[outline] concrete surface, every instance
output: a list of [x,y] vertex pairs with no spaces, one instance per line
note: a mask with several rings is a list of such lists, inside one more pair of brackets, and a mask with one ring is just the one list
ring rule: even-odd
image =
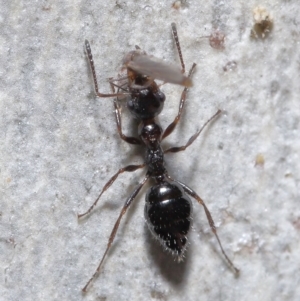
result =
[[[0,16],[0,129],[0,300],[167,300],[294,301],[300,299],[300,245],[299,168],[300,92],[299,78],[300,64],[300,9],[297,1],[181,1],[172,6],[172,1],[2,1]],[[110,232],[126,198],[144,175],[144,171],[122,175],[103,196],[94,212],[87,218],[78,222],[76,214],[87,210],[111,175],[122,166],[143,161],[143,148],[128,145],[118,137],[113,112],[112,99],[98,99],[94,96],[91,76],[83,48],[85,39],[89,40],[93,50],[101,91],[110,92],[106,79],[118,75],[123,56],[137,45],[156,57],[179,64],[171,33],[170,22],[176,22],[187,68],[196,61],[197,67],[182,119],[177,129],[164,143],[164,147],[182,144],[219,108],[224,111],[223,115],[210,125],[194,144],[184,152],[166,156],[169,174],[193,187],[206,202],[215,220],[223,246],[241,272],[240,277],[236,279],[226,265],[200,206],[194,201],[194,223],[185,263],[178,264],[152,239],[143,219],[144,189],[122,222],[114,243],[101,272],[84,296],[81,289],[94,271],[104,251]],[[182,87],[167,84],[162,87],[167,96],[165,107],[159,118],[164,129],[176,115]],[[254,24],[252,12],[260,4],[272,15],[273,27],[264,39],[250,37]],[[217,49],[210,46],[208,36],[217,31],[225,36],[223,48]],[[135,135],[137,126],[124,107],[124,132]]]

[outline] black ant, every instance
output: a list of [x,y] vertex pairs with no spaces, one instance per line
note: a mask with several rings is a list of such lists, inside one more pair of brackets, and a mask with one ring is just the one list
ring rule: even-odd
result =
[[[89,42],[85,40],[85,47],[92,73],[97,97],[115,97],[128,96],[127,106],[132,115],[140,121],[138,132],[139,138],[125,136],[122,132],[121,123],[121,111],[117,99],[114,100],[115,113],[118,132],[121,138],[131,144],[142,144],[146,147],[145,162],[139,165],[129,165],[122,168],[110,178],[93,204],[85,213],[78,215],[78,219],[88,214],[96,205],[101,196],[113,183],[122,172],[132,172],[144,167],[149,168],[145,177],[135,189],[126,201],[110,235],[105,252],[95,272],[82,290],[86,292],[88,286],[99,272],[103,262],[112,244],[123,216],[146,182],[151,178],[156,182],[148,191],[146,195],[145,217],[151,232],[159,240],[161,244],[181,261],[187,245],[187,237],[191,224],[192,204],[189,195],[197,200],[203,207],[210,226],[217,240],[223,254],[231,268],[237,275],[239,271],[225,253],[217,233],[215,225],[211,215],[203,200],[190,188],[181,182],[172,178],[165,169],[164,154],[183,151],[194,142],[208,123],[222,112],[219,110],[191,137],[185,145],[178,147],[172,147],[164,151],[161,146],[161,141],[172,133],[180,119],[185,102],[188,89],[192,84],[191,76],[196,66],[195,62],[186,77],[185,69],[175,23],[172,23],[172,30],[181,63],[182,70],[166,64],[148,55],[137,46],[135,50],[128,53],[123,60],[123,69],[127,72],[126,76],[118,80],[126,79],[124,84],[116,85],[113,79],[109,80],[113,93],[105,94],[99,92],[94,63]],[[179,84],[185,86],[182,93],[178,113],[174,120],[164,131],[155,119],[159,115],[163,108],[165,97],[154,80],[159,79],[171,83]],[[115,93],[114,87],[118,87],[119,92]]]

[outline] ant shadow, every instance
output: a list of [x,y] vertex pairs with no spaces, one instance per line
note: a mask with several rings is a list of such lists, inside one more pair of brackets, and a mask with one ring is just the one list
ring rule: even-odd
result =
[[186,274],[189,270],[190,265],[191,263],[190,256],[188,256],[189,251],[187,248],[185,255],[187,255],[181,263],[177,262],[175,257],[169,252],[163,249],[162,245],[153,236],[148,228],[146,222],[144,228],[145,235],[144,235],[147,246],[148,257],[152,258],[155,263],[156,267],[159,268],[160,274],[163,278],[167,279],[174,287],[179,287],[183,285],[186,279]]

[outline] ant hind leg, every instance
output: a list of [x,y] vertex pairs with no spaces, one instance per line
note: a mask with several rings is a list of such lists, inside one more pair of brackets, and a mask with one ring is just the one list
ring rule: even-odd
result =
[[203,206],[205,213],[211,229],[217,240],[220,247],[221,251],[230,267],[234,272],[237,277],[239,274],[239,270],[233,263],[229,258],[224,250],[218,235],[217,232],[216,227],[210,212],[202,199],[197,194],[197,193],[185,184],[177,180],[175,180],[168,176],[171,180],[176,182],[180,185],[181,185],[185,192],[198,201],[199,204]]
[[144,185],[147,181],[149,177],[148,173],[145,178],[143,180],[136,188],[130,196],[126,201],[122,209],[116,222],[110,235],[106,249],[98,266],[96,270],[92,276],[81,291],[86,292],[89,285],[97,275],[99,272],[101,268],[103,262],[113,242],[118,229],[122,218],[133,201]]

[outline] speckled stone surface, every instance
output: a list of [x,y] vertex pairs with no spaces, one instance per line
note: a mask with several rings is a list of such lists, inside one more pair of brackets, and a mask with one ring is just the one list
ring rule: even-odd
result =
[[[300,96],[299,73],[300,6],[297,1],[202,1],[177,1],[173,7],[171,1],[7,1],[2,0],[0,16],[0,250],[0,300],[77,300],[152,300],[299,301],[300,229],[299,189],[300,169]],[[187,69],[196,61],[197,66],[183,116],[175,132],[163,142],[164,147],[183,144],[218,108],[224,111],[185,152],[165,156],[170,175],[191,186],[204,199],[214,218],[225,250],[242,272],[237,279],[228,268],[213,236],[201,207],[194,201],[193,226],[185,262],[178,265],[149,234],[143,215],[145,187],[123,220],[102,270],[84,296],[81,289],[94,272],[105,249],[110,232],[125,200],[144,175],[144,171],[122,175],[103,196],[94,212],[87,218],[78,222],[77,213],[88,209],[105,183],[121,166],[143,162],[143,148],[128,145],[118,137],[113,111],[112,99],[98,99],[94,96],[92,80],[84,50],[84,40],[88,38],[92,47],[101,91],[109,93],[110,89],[106,79],[117,75],[124,55],[138,45],[148,53],[170,62],[179,63],[171,32],[171,22],[176,22]],[[159,117],[164,129],[176,116],[182,87],[167,84],[161,86],[167,97],[164,110]],[[253,10],[260,4],[272,15],[273,27],[264,39],[250,37],[254,25]],[[123,132],[136,136],[137,124],[123,107]]]

